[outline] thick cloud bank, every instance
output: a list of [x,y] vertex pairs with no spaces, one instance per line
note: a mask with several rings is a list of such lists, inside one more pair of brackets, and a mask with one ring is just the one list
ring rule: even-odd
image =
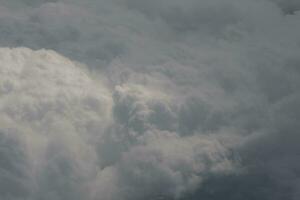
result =
[[52,51],[41,50],[36,52],[28,49],[9,49],[5,48],[0,50],[1,62],[1,104],[1,199],[135,199],[155,197],[162,195],[179,197],[185,192],[195,188],[210,174],[231,173],[235,167],[233,161],[229,159],[228,147],[220,143],[227,138],[210,135],[198,135],[181,137],[179,133],[171,130],[173,121],[170,96],[138,85],[121,85],[111,90],[98,80],[93,80],[82,66],[76,64]]
[[171,200],[219,200],[223,199],[236,200],[298,200],[300,196],[300,40],[300,5],[297,0],[91,0],[0,0],[0,61],[0,199],[7,200]]

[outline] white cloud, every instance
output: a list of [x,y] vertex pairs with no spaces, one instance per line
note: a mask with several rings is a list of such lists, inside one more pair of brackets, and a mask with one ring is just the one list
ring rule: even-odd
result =
[[[25,199],[98,199],[101,195],[105,199],[134,199],[138,198],[163,195],[171,197],[179,197],[185,192],[193,190],[206,178],[207,174],[232,173],[235,168],[234,162],[227,157],[227,147],[221,144],[217,136],[207,136],[195,135],[187,137],[181,137],[179,133],[162,130],[176,130],[176,126],[172,128],[172,123],[176,123],[176,113],[172,114],[171,97],[159,90],[155,90],[141,85],[121,85],[112,90],[104,82],[97,79],[93,79],[85,67],[69,60],[52,51],[44,50],[35,51],[25,48],[10,49],[3,47],[0,51],[1,62],[0,75],[1,96],[0,105],[2,154],[1,175],[5,181],[11,184],[6,192],[1,192],[1,198],[17,198],[23,195]],[[1,187],[6,183],[1,182]]]

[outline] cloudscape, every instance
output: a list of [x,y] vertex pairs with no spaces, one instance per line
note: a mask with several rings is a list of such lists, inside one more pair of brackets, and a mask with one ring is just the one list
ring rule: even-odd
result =
[[0,200],[7,200],[300,200],[300,0],[0,0]]

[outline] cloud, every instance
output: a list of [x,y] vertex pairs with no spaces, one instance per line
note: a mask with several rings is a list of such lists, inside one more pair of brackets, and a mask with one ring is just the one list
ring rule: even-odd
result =
[[44,0],[26,1],[15,0],[9,1],[3,0],[0,7],[0,46],[5,47],[25,46],[21,48],[0,48],[0,197],[5,200],[26,199],[85,199],[89,200],[166,199],[223,199],[225,195],[229,199],[299,199],[299,103],[299,49],[300,19],[298,1],[264,0],[260,1],[250,0],[163,0],[159,1],[133,0],[94,1],[64,0],[48,1]]
[[1,132],[2,152],[1,176],[7,176],[7,180],[1,184],[1,188],[11,182],[6,191],[1,192],[1,198],[8,199],[15,197],[33,198],[56,199],[76,197],[76,191],[82,187],[82,183],[78,184],[76,182],[86,179],[86,176],[90,176],[94,156],[91,147],[87,144],[107,126],[110,116],[111,98],[109,92],[104,86],[94,84],[87,73],[76,64],[52,51],[41,50],[37,52],[26,49],[12,49],[2,48],[1,53]]
[[294,12],[299,11],[300,7],[300,5],[299,1],[295,0],[289,0],[285,1],[281,0],[274,0],[272,1],[278,4],[278,5],[282,10],[285,14],[294,14]]
[[[5,181],[1,185],[9,184],[1,193],[1,199],[17,199],[21,197],[28,199],[98,199],[103,192],[107,192],[105,199],[133,199],[156,197],[160,195],[179,197],[185,192],[190,191],[203,181],[208,174],[227,173],[233,173],[236,162],[227,158],[228,151],[227,147],[221,144],[222,137],[197,135],[186,137],[181,137],[172,125],[176,120],[172,113],[169,96],[159,91],[137,85],[122,85],[110,90],[104,78],[94,80],[85,67],[51,51],[45,50],[33,51],[26,48],[8,49],[3,47],[0,51],[1,57],[1,141],[2,145],[1,158],[1,175]],[[160,117],[162,121],[158,121],[155,117]],[[131,196],[129,193],[136,190]]]

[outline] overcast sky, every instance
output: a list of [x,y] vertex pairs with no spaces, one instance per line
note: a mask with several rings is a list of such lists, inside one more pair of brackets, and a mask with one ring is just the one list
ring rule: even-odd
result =
[[0,0],[0,200],[258,200],[300,200],[300,0]]

